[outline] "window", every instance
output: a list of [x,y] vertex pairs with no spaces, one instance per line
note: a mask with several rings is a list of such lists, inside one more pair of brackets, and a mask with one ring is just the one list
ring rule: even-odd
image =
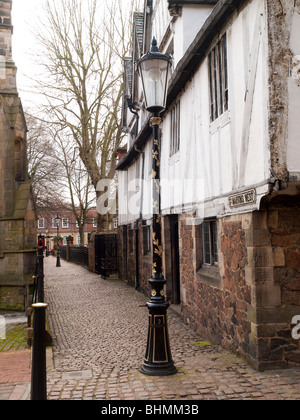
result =
[[98,227],[98,218],[93,218],[93,227],[96,228]]
[[77,245],[81,245],[81,239],[80,235],[77,235],[76,239],[77,241]]
[[217,221],[207,221],[203,223],[203,260],[204,264],[209,266],[218,265],[219,260],[218,257],[218,238],[217,225]]
[[24,155],[24,141],[22,138],[18,137],[15,142],[14,158],[15,160],[15,177],[16,181],[23,181],[24,179],[24,160],[25,162]]
[[62,228],[66,229],[69,228],[69,219],[67,218],[63,218],[62,221]]
[[228,110],[228,77],[227,54],[227,38],[226,33],[212,51],[209,55],[210,97],[211,105],[211,121],[215,120],[221,115]]
[[44,229],[45,225],[44,224],[44,218],[40,218],[39,220],[38,218],[38,229]]
[[143,229],[143,252],[144,256],[150,254],[151,250],[151,237],[150,226],[144,226]]
[[170,152],[170,156],[172,156],[178,152],[180,148],[180,102],[178,102],[176,106],[172,109],[171,114],[171,133]]

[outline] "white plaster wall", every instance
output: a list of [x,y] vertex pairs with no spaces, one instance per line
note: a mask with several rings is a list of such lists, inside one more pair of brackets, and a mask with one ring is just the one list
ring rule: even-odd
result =
[[187,5],[182,8],[182,14],[176,21],[172,26],[172,30],[174,34],[174,63],[176,67],[179,62],[182,58],[185,53],[192,43],[213,9],[213,5]]
[[299,126],[300,104],[300,38],[299,34],[300,22],[300,15],[295,8],[292,22],[290,47],[294,59],[291,65],[291,75],[288,82],[289,98],[289,105],[288,128],[289,132],[287,150],[287,164],[289,172],[300,173],[300,141]]
[[[180,151],[170,158],[170,109],[166,114],[162,123],[161,168],[162,192],[162,209],[163,213],[186,211],[192,211],[195,205],[199,208],[202,216],[221,216],[227,213],[239,211],[230,209],[228,205],[228,196],[238,191],[242,191],[257,186],[257,194],[261,196],[268,190],[262,185],[267,185],[270,177],[270,159],[268,129],[268,79],[267,56],[268,48],[264,2],[255,0],[240,12],[227,30],[229,87],[229,110],[214,122],[210,122],[210,104],[208,58],[204,60],[185,89],[180,99],[181,103],[181,138]],[[152,212],[152,187],[149,167],[151,158],[151,140],[145,150],[145,176],[143,200],[143,217],[147,218]],[[135,162],[128,172],[128,182],[136,176]],[[128,224],[139,217],[138,211],[127,216]],[[259,207],[259,200],[245,209],[248,211]],[[120,185],[120,197],[124,193]],[[193,12],[191,7],[186,13]],[[191,38],[195,34],[190,33]],[[128,196],[133,197],[131,192]],[[245,211],[244,207],[240,211]]]

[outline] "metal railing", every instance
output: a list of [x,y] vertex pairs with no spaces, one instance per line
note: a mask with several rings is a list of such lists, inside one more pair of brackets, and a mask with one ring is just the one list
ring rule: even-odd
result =
[[69,248],[69,252],[68,252],[67,246],[61,246],[60,249],[61,254],[61,258],[67,261],[80,265],[84,267],[89,267],[89,254],[88,247],[84,246],[70,246]]

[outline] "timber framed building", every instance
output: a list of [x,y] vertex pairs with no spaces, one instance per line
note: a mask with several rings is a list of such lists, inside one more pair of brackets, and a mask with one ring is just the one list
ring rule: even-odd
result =
[[167,107],[161,125],[161,185],[163,224],[163,256],[168,300],[179,305],[182,318],[201,334],[244,356],[258,369],[283,368],[300,363],[300,341],[292,338],[293,318],[300,314],[300,143],[298,123],[300,108],[300,1],[258,0],[186,0],[146,0],[144,11],[134,15],[133,55],[124,62],[124,100],[122,122],[128,137],[128,151],[118,165],[119,183],[119,213],[120,277],[147,292],[152,268],[151,254],[152,244],[151,224],[152,218],[152,132],[149,122],[150,115],[144,109],[142,90],[136,70],[136,61],[150,49],[151,39],[155,36],[162,52],[173,56],[173,69],[169,83]]

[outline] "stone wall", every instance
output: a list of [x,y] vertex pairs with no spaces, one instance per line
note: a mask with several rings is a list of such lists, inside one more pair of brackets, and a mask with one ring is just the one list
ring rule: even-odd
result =
[[219,267],[204,267],[201,260],[202,227],[185,223],[188,217],[182,214],[180,222],[180,247],[182,302],[182,313],[184,320],[202,335],[226,347],[243,355],[259,370],[278,368],[286,368],[291,365],[300,364],[300,342],[292,339],[292,318],[300,313],[300,204],[299,197],[280,197],[266,204],[261,212],[228,217],[218,220],[219,251]]
[[273,250],[273,267],[265,269],[264,281],[264,285],[257,289],[257,314],[260,360],[263,367],[273,365],[284,368],[295,364],[300,365],[300,340],[292,340],[292,318],[300,314],[300,196],[279,196],[265,204],[266,223],[269,235],[270,246]]
[[[246,267],[248,260],[245,231],[243,227],[243,221],[236,218],[228,218],[218,221],[218,233],[220,240],[219,258],[220,260],[219,267],[204,267],[202,259],[202,226],[186,224],[186,216],[182,216],[180,223],[180,250],[182,297],[182,314],[187,323],[204,336],[232,350],[245,354],[255,353],[250,339],[251,333],[251,324],[248,318],[248,307],[251,303],[251,289],[246,280]],[[198,251],[201,246],[201,252]]]

